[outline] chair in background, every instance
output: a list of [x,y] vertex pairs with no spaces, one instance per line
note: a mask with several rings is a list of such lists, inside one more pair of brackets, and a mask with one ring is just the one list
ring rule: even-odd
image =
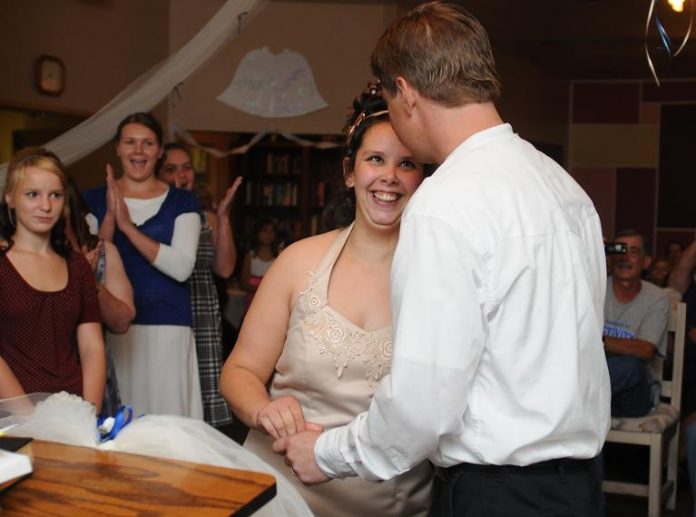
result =
[[655,355],[652,366],[655,379],[660,382],[662,402],[656,409],[647,416],[636,418],[612,418],[612,427],[605,442],[647,446],[650,448],[649,463],[649,480],[647,485],[643,484],[609,480],[603,482],[604,492],[648,497],[648,517],[659,517],[665,500],[669,509],[674,510],[676,501],[679,430],[686,324],[686,303],[680,303],[671,311],[668,327],[668,350],[672,359],[672,374],[670,380],[664,380],[664,367],[665,359]]

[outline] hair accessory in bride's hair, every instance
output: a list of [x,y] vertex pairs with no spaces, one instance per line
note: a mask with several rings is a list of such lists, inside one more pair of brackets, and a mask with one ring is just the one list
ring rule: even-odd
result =
[[[388,110],[381,110],[368,113],[370,108],[368,108],[359,113],[355,120],[346,133],[346,146],[350,147],[353,136],[358,128],[368,119],[388,114]],[[382,100],[382,90],[380,82],[369,82],[366,89],[362,91],[360,103],[363,104],[367,103],[374,104],[374,100],[370,102],[368,97],[377,97]]]
[[381,95],[381,83],[378,81],[374,83],[373,82],[369,82],[367,87],[370,95]]
[[364,111],[360,113],[356,120],[348,131],[347,136],[347,145],[350,146],[351,141],[352,137],[356,130],[358,128],[368,119],[388,114],[388,110],[382,110],[368,114]]

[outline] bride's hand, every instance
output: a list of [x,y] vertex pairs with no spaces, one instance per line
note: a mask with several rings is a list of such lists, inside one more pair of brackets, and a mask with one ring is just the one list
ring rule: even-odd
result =
[[264,431],[270,435],[276,440],[305,431],[305,421],[301,405],[295,397],[289,396],[284,396],[275,399],[259,410],[256,419],[256,427]]

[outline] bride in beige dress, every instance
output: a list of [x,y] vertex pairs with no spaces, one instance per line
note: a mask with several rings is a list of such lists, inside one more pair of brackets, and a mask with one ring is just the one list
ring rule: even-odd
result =
[[389,280],[392,258],[398,238],[400,217],[409,199],[423,179],[423,167],[398,140],[389,121],[386,104],[374,86],[357,98],[349,122],[343,172],[345,203],[334,205],[333,218],[338,229],[299,241],[283,251],[263,279],[241,329],[239,338],[222,372],[221,391],[239,418],[252,429],[244,445],[289,478],[318,516],[338,516],[427,515],[430,499],[432,470],[427,462],[392,480],[374,483],[357,478],[335,479],[323,485],[307,487],[294,477],[281,456],[272,452],[273,440],[319,425],[327,429],[347,423],[367,409],[381,379],[390,371],[392,344]]

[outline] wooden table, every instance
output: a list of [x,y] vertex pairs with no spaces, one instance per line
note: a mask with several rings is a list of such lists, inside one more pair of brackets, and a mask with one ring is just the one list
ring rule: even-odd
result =
[[271,475],[179,461],[118,452],[109,452],[36,440],[31,443],[34,473],[0,494],[0,515],[4,517],[12,515],[59,515],[73,517],[81,515],[196,515],[215,516],[228,515],[243,516],[251,514],[273,498],[276,493],[275,479]]

